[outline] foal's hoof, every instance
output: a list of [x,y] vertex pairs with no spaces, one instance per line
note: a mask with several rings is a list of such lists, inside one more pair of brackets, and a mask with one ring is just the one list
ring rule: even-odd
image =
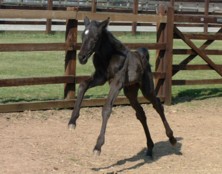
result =
[[76,126],[75,124],[69,124],[68,127],[69,130],[74,130]]
[[177,142],[176,138],[172,137],[169,139],[169,140],[171,144],[171,145],[175,146]]
[[153,155],[152,150],[147,150],[146,155],[148,157],[151,159],[153,159]]
[[100,156],[101,152],[100,150],[95,149],[94,148],[93,153],[95,156]]

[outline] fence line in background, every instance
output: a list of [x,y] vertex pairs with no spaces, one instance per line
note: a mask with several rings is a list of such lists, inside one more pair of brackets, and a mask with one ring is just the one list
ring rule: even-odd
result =
[[[221,15],[222,11],[222,6],[219,1],[215,0],[199,0],[194,2],[191,0],[180,0],[175,2],[174,0],[164,1],[151,1],[143,2],[136,0],[130,2],[120,1],[116,2],[110,1],[103,1],[105,2],[93,0],[85,2],[86,1],[80,1],[76,2],[72,1],[64,1],[64,2],[49,0],[42,1],[38,3],[30,3],[32,2],[27,3],[22,1],[20,2],[13,2],[7,3],[3,0],[0,3],[0,8],[5,9],[18,9],[47,10],[66,10],[66,7],[70,6],[75,8],[81,11],[91,11],[92,13],[103,12],[117,12],[137,14],[157,14],[159,5],[163,5],[166,6],[169,2],[174,8],[176,14],[193,14],[195,15],[202,14],[206,17],[211,14],[216,15]],[[44,23],[46,25],[46,34],[51,32],[52,25],[63,25],[63,22],[54,22],[50,19],[47,19]],[[132,21],[130,25],[132,26],[132,33],[135,34],[137,30],[137,26],[142,24],[138,24]],[[201,27],[204,27],[204,32],[207,33],[208,31],[208,23],[204,23]],[[12,21],[0,21],[0,24],[8,24],[12,23]],[[14,24],[23,24],[26,22],[20,21],[15,21]],[[31,23],[37,25],[36,20]],[[118,6],[118,4],[124,4],[124,6]],[[116,6],[112,6],[113,3],[116,3]],[[42,24],[43,22],[41,21],[40,23]],[[186,6],[187,3],[187,8]],[[196,8],[195,6],[196,3]]]

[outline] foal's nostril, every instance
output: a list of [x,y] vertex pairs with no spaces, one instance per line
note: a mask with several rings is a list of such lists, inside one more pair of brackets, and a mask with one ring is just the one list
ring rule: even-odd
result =
[[80,59],[84,56],[80,53],[78,55],[79,60]]
[[84,64],[88,61],[87,60],[86,56],[80,53],[78,55],[79,62],[82,64]]

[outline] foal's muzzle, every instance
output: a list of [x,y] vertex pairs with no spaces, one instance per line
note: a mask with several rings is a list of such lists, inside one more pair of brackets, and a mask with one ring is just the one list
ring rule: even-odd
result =
[[88,59],[89,59],[89,58],[93,53],[93,51],[90,52],[86,54],[83,54],[79,53],[78,56],[79,62],[82,64],[86,64]]
[[90,48],[86,48],[85,46],[82,46],[78,55],[79,61],[81,64],[86,64],[87,62],[87,61],[94,52],[95,50],[95,45],[91,45],[93,46],[90,46]]
[[78,57],[80,64],[86,64],[88,59],[85,55],[79,54],[78,53]]

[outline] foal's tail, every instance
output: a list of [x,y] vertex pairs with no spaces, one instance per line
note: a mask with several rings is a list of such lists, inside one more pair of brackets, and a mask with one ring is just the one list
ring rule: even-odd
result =
[[138,52],[140,54],[141,58],[142,61],[144,65],[147,65],[148,63],[148,69],[151,70],[151,67],[149,61],[150,57],[149,52],[147,48],[141,47],[143,48],[139,48],[135,51]]
[[143,48],[138,48],[136,51],[139,53],[142,58],[146,58],[149,63],[149,61],[150,57],[149,52],[147,48],[141,47]]

